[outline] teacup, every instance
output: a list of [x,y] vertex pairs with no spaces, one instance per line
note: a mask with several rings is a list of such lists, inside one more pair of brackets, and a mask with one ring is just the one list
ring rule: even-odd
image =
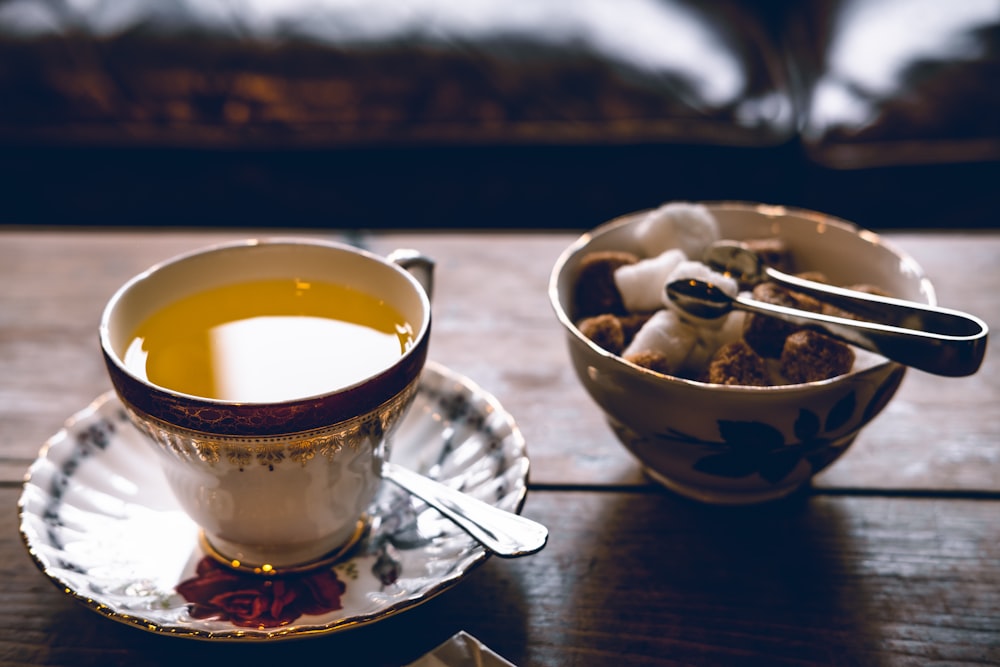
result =
[[[427,353],[432,318],[428,296],[434,263],[413,251],[382,257],[347,245],[310,239],[276,238],[216,245],[170,259],[130,279],[109,299],[100,322],[100,342],[111,381],[132,422],[147,435],[179,504],[201,529],[206,551],[234,567],[267,573],[307,568],[330,562],[356,542],[367,525],[368,512],[381,481],[381,463],[388,458],[391,434],[412,402]],[[262,340],[218,332],[236,322],[266,324]],[[228,356],[228,372],[207,362]],[[205,382],[206,376],[231,378],[229,382]],[[353,303],[354,312],[338,313],[346,302]],[[361,341],[377,343],[361,349]]]

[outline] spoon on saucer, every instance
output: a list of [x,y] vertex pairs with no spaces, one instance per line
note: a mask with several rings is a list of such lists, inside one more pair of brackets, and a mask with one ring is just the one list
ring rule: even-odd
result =
[[545,526],[520,515],[498,508],[444,484],[392,463],[384,462],[382,466],[382,477],[422,500],[459,526],[491,552],[502,557],[511,558],[529,555],[542,549],[548,540],[548,531]]
[[719,242],[706,252],[705,263],[714,270],[729,275],[742,283],[754,284],[766,279],[805,293],[863,318],[855,319],[818,313],[761,302],[742,295],[730,296],[716,286],[704,281],[687,279],[670,282],[665,288],[668,299],[681,310],[704,319],[717,319],[736,309],[772,317],[819,330],[830,336],[880,354],[892,360],[934,374],[954,377],[972,375],[980,368],[986,349],[989,327],[980,319],[963,312],[831,286],[790,275],[765,265],[755,253],[736,242]]

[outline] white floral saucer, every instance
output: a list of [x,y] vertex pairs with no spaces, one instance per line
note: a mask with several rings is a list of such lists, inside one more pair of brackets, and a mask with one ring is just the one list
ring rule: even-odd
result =
[[[111,391],[69,419],[64,428],[47,441],[27,474],[19,504],[21,536],[37,566],[60,588],[91,609],[114,620],[154,632],[206,640],[272,640],[328,633],[375,622],[410,608],[452,587],[490,555],[475,540],[423,503],[386,483],[381,490],[368,532],[350,554],[332,567],[302,574],[271,578],[237,572],[218,564],[201,549],[197,528],[178,506],[141,436],[127,419],[118,400]],[[427,364],[414,405],[399,428],[392,445],[391,461],[446,482],[508,511],[519,512],[525,499],[529,463],[522,434],[496,399],[465,378],[437,364]]]

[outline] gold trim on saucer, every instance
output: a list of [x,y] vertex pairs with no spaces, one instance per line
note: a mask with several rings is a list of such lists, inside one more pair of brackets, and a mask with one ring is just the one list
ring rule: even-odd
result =
[[[67,419],[64,427],[43,443],[27,474],[18,504],[19,532],[31,561],[61,593],[108,620],[154,634],[214,643],[281,642],[328,635],[378,623],[406,612],[450,590],[491,556],[457,528],[411,532],[426,508],[394,488],[372,507],[370,527],[330,570],[348,588],[341,607],[313,615],[305,614],[287,624],[263,627],[240,626],[223,617],[192,617],[190,603],[176,590],[206,555],[199,546],[198,528],[183,514],[158,467],[148,458],[153,448],[131,421],[117,396],[110,390]],[[415,407],[403,421],[413,425],[397,432],[391,451],[403,460],[424,459],[451,461],[457,450],[489,461],[495,468],[492,476],[473,482],[473,488],[503,479],[507,494],[493,503],[519,513],[525,501],[529,465],[524,438],[513,419],[496,398],[463,375],[430,361],[421,379]],[[93,495],[133,504],[140,512],[111,516],[98,510]],[[61,527],[69,512],[80,529],[67,532]],[[135,485],[103,485],[104,480],[119,479]],[[212,558],[205,558],[215,568],[229,569]],[[468,480],[465,468],[452,481]],[[222,583],[223,592],[235,592],[231,583]],[[280,580],[261,576],[262,585]]]

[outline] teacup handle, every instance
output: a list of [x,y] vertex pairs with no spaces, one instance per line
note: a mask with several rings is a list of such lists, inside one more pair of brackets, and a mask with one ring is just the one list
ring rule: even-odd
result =
[[421,284],[429,298],[433,296],[433,278],[435,263],[432,258],[414,249],[397,249],[388,254],[387,259],[408,271]]

